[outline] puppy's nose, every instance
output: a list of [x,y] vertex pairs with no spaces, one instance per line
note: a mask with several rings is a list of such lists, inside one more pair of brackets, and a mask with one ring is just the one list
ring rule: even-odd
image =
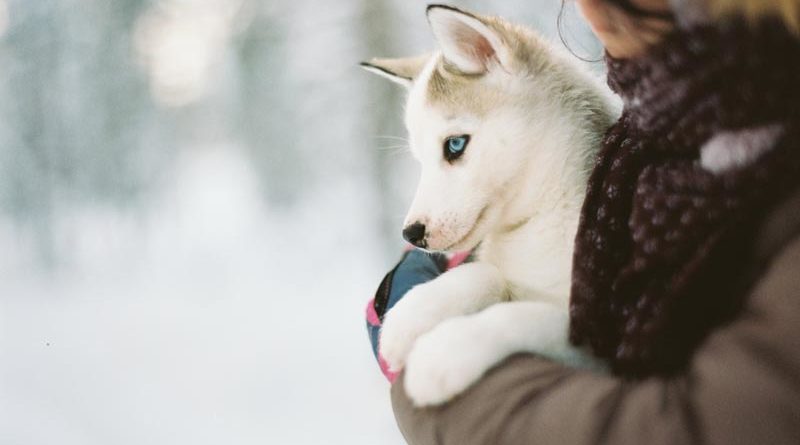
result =
[[416,222],[406,227],[403,231],[402,234],[405,240],[406,240],[414,246],[423,248],[427,246],[425,239],[425,233],[426,229],[425,225],[419,222]]

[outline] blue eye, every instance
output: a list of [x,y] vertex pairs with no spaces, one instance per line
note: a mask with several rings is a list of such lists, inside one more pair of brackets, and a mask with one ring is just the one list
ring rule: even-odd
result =
[[459,158],[464,152],[470,140],[470,135],[462,135],[460,136],[452,136],[447,138],[444,143],[444,156],[447,161],[451,162]]

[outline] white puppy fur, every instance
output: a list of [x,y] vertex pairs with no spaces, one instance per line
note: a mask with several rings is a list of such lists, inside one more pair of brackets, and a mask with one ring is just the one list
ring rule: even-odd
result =
[[[400,59],[375,59],[363,66],[408,88],[406,119],[411,151],[423,168],[417,190],[405,224],[425,224],[424,240],[420,244],[433,251],[465,251],[477,248],[477,261],[454,268],[429,282],[415,287],[386,314],[380,340],[380,351],[393,370],[405,369],[405,388],[416,405],[440,404],[459,394],[500,361],[517,352],[530,352],[574,366],[602,369],[602,364],[568,344],[568,304],[573,244],[588,175],[603,134],[618,114],[618,107],[605,87],[568,57],[530,31],[493,17],[485,17],[437,4],[428,8],[428,19],[441,51],[429,56]],[[448,138],[469,135],[468,145],[457,160],[445,157]]]

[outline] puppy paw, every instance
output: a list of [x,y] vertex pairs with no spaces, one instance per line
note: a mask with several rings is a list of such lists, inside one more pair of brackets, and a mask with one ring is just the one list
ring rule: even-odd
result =
[[417,407],[441,404],[450,400],[465,390],[478,380],[488,370],[499,362],[505,355],[500,347],[476,325],[477,319],[468,316],[447,320],[428,333],[418,339],[408,358],[404,379],[406,393]]
[[386,316],[382,325],[379,340],[379,350],[381,355],[388,365],[390,370],[394,372],[398,372],[404,367],[406,359],[418,335],[420,335],[421,328],[413,319],[409,319],[395,312],[390,311]]
[[428,294],[426,285],[420,285],[410,290],[407,295],[388,311],[383,321],[379,341],[379,351],[391,370],[398,373],[405,365],[406,360],[417,338],[429,331],[440,319],[437,315],[435,296]]

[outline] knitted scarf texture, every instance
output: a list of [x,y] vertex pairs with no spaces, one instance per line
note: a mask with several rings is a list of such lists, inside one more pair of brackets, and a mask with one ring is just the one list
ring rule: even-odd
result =
[[[636,377],[677,372],[685,367],[695,349],[709,331],[735,316],[758,273],[752,271],[753,240],[765,215],[800,184],[800,40],[776,21],[765,20],[757,26],[734,21],[721,26],[700,25],[674,32],[644,57],[627,60],[608,59],[610,87],[623,98],[625,105],[621,119],[609,130],[590,179],[576,239],[570,309],[572,343],[590,346],[596,355],[609,360],[616,374]],[[716,157],[746,159],[716,170],[701,162],[703,150],[713,144]]]

